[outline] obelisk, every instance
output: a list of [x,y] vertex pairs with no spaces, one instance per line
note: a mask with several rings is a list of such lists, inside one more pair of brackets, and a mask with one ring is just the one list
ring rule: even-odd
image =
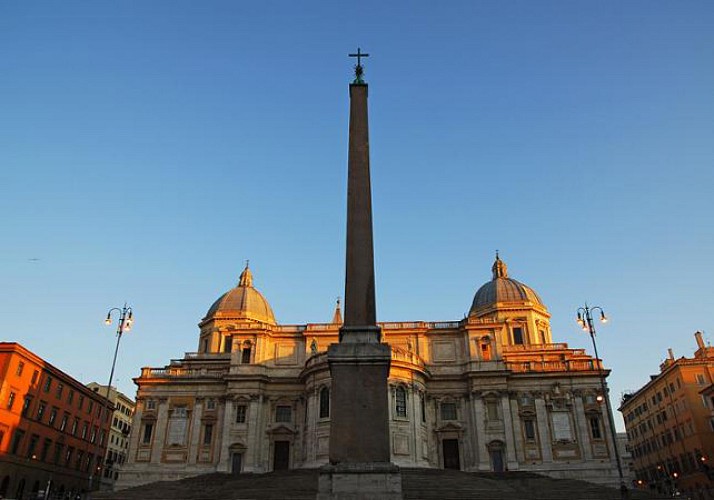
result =
[[375,293],[367,101],[368,87],[363,78],[362,57],[369,56],[358,49],[358,53],[349,55],[357,58],[354,81],[349,85],[350,101],[345,294],[344,321],[339,334],[339,342],[328,347],[328,359],[332,381],[329,459],[331,464],[321,473],[318,499],[390,499],[401,499],[401,480],[398,468],[390,463],[390,450],[387,383],[391,358],[391,347],[381,342],[381,333],[376,321]]

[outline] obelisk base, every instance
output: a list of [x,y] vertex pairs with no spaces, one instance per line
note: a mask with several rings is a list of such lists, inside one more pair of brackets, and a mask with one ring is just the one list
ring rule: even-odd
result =
[[400,470],[396,465],[389,463],[348,463],[350,464],[327,465],[321,469],[319,478],[317,500],[402,500],[402,482]]
[[332,380],[331,389],[331,403],[329,459],[332,465],[356,463],[390,463],[390,451],[388,397],[387,383],[391,359],[391,349],[389,345],[375,342],[353,343],[344,340],[338,344],[331,344],[328,349],[328,361]]

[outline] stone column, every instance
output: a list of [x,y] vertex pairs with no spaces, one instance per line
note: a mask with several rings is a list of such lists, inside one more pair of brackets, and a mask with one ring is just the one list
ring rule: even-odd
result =
[[575,419],[575,423],[577,430],[578,440],[581,448],[582,454],[584,460],[590,460],[593,458],[591,442],[590,441],[587,418],[585,414],[582,398],[578,396],[579,397],[574,397],[574,402],[575,410],[574,415]]
[[478,455],[478,466],[479,470],[487,471],[491,469],[490,464],[490,458],[486,444],[484,414],[485,416],[485,408],[483,403],[483,399],[479,396],[473,398],[473,410],[475,418],[475,424]]
[[552,439],[549,431],[548,418],[548,414],[544,400],[536,397],[535,402],[537,422],[539,436],[539,440],[541,445],[541,456],[544,463],[553,461],[552,446]]
[[[189,433],[190,439],[188,450],[188,465],[194,465],[197,463],[198,450],[200,437],[202,412],[204,402],[204,398],[196,398],[193,411],[192,428]],[[221,436],[216,436],[218,442],[221,442]]]
[[505,441],[506,439],[506,457],[508,470],[518,470],[518,462],[515,451],[516,446],[513,429],[513,420],[511,412],[509,395],[507,393],[501,397],[501,402],[503,414]]
[[152,444],[151,463],[157,464],[161,463],[162,453],[164,448],[168,423],[168,398],[161,398],[160,397],[156,423],[155,436]]
[[234,401],[229,398],[221,398],[220,403],[223,407],[222,411],[218,413],[218,420],[216,423],[216,427],[221,429],[220,436],[220,441],[221,445],[219,451],[219,457],[217,470],[223,472],[230,472],[230,452],[229,448],[231,443],[230,436],[230,430],[232,419]]

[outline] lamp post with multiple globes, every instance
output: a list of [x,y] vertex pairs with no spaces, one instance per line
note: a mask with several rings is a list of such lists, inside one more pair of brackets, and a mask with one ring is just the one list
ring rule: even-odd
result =
[[589,307],[586,302],[584,307],[578,308],[576,321],[584,331],[588,332],[591,338],[599,374],[601,389],[601,395],[597,398],[600,403],[604,399],[608,418],[613,450],[615,457],[619,476],[621,493],[624,499],[627,492],[627,488],[624,481],[623,473],[620,456],[617,447],[617,441],[612,410],[605,382],[605,376],[601,361],[598,353],[595,338],[596,332],[593,320],[592,313],[598,311],[601,323],[605,323],[609,320],[600,306]]
[[[106,325],[111,325],[113,320],[113,314],[116,312],[119,316],[116,333],[117,338],[109,379],[106,390],[105,399],[109,402],[111,386],[113,380],[120,342],[123,334],[131,329],[133,321],[133,310],[125,303],[122,308],[112,307],[108,312],[104,321]],[[94,470],[99,473],[101,468],[98,464],[96,467],[92,467],[90,471],[89,484],[89,490],[92,490],[93,476]],[[111,418],[108,418],[109,425],[111,425]],[[100,429],[102,424],[100,418]],[[110,410],[108,405],[107,411]],[[106,438],[108,439],[108,432]]]

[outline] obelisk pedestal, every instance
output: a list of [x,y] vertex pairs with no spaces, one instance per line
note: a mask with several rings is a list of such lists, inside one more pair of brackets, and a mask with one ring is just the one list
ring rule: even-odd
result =
[[328,347],[328,361],[332,380],[329,458],[331,463],[322,469],[319,479],[317,500],[402,500],[401,476],[398,467],[390,462],[389,416],[387,383],[391,359],[391,347],[381,342],[381,332],[376,322],[371,198],[367,104],[367,86],[362,80],[362,68],[358,59],[366,55],[357,51],[358,63],[355,69],[356,79],[350,86],[350,113],[349,136],[345,305],[345,319],[339,335],[339,343]]

